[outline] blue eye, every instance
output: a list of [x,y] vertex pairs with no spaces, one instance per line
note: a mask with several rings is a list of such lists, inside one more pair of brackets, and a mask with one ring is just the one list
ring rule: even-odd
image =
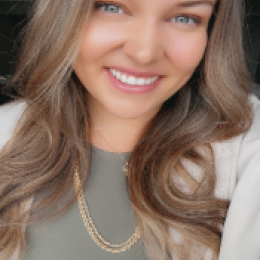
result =
[[121,7],[112,3],[106,2],[100,2],[95,4],[95,9],[99,9],[105,12],[114,13],[122,13],[124,12]]
[[193,24],[195,23],[196,24],[201,22],[197,20],[199,19],[195,19],[188,16],[183,15],[181,16],[177,16],[173,18],[173,19],[175,23],[186,24]]

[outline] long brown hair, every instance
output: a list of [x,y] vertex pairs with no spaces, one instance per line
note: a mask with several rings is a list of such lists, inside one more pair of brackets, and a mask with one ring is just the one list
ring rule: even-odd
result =
[[[206,249],[211,249],[214,259],[218,256],[221,239],[221,232],[229,204],[227,200],[215,198],[216,176],[214,162],[214,152],[210,144],[236,136],[248,130],[251,124],[250,107],[248,103],[248,94],[249,78],[244,59],[242,36],[242,2],[238,0],[218,0],[209,25],[209,40],[205,56],[191,78],[180,91],[164,103],[160,111],[144,129],[130,157],[129,165],[128,189],[133,208],[136,214],[144,244],[152,259],[161,260],[170,259],[170,251],[179,259],[200,257]],[[64,0],[60,1],[46,0],[38,0],[35,4],[25,33],[19,62],[12,84],[19,85],[22,99],[26,101],[27,106],[18,123],[12,138],[4,147],[0,154],[0,258],[6,260],[18,249],[21,255],[25,245],[24,228],[29,224],[65,211],[75,200],[73,181],[75,162],[78,158],[81,176],[85,181],[88,168],[88,143],[85,137],[91,127],[86,99],[87,91],[73,72],[71,66],[77,54],[81,29],[91,11],[93,0]],[[200,179],[194,178],[185,165],[187,161],[196,165],[201,169],[202,174]],[[25,205],[32,197],[44,191],[49,192],[40,202],[34,203],[26,212]],[[176,243],[169,237],[169,227],[182,236],[182,240]],[[178,183],[181,178],[188,189],[181,189]],[[199,244],[202,251],[196,250]]]

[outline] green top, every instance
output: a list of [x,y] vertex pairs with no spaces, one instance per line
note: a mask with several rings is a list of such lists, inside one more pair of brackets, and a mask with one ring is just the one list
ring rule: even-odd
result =
[[[119,244],[128,240],[135,230],[136,224],[126,186],[126,178],[125,173],[121,170],[125,163],[118,154],[106,152],[93,147],[92,152],[90,176],[84,188],[87,203],[93,220],[100,234],[109,242]],[[111,253],[103,250],[93,241],[85,227],[79,209],[78,204],[75,202],[69,210],[62,216],[43,223],[36,224],[29,227],[27,231],[28,246],[21,260],[75,260],[113,260],[121,259],[124,260],[145,260],[149,259],[145,255],[141,239],[127,251],[120,253]],[[130,155],[126,153],[123,156],[127,159]]]

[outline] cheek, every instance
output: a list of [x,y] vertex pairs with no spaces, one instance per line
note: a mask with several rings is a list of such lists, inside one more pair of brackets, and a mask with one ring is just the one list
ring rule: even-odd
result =
[[90,21],[86,27],[83,31],[80,48],[80,55],[84,56],[86,60],[87,59],[92,61],[95,60],[100,59],[110,51],[118,47],[122,41],[123,32],[119,25],[112,24],[104,25],[103,22],[94,21]]
[[175,37],[173,36],[168,42],[167,50],[168,56],[170,60],[176,69],[183,71],[192,71],[198,66],[204,55],[207,43],[207,34],[203,32],[202,33],[186,36],[176,35]]

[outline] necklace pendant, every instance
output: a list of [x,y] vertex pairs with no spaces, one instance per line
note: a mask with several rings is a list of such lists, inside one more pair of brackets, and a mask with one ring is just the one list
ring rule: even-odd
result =
[[128,175],[128,162],[126,162],[122,169],[125,173],[127,177]]

